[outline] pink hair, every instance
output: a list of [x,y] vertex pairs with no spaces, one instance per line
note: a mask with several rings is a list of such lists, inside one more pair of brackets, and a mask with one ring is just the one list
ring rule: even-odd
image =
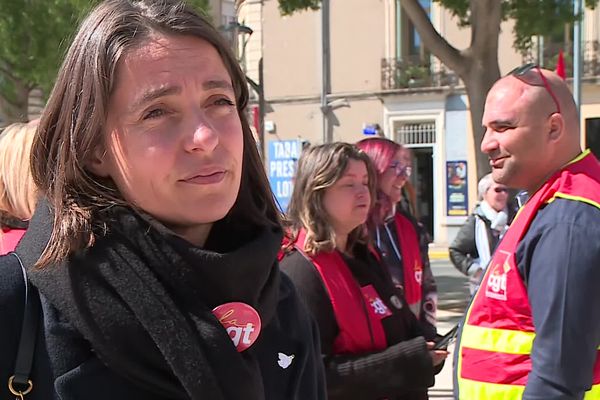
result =
[[[402,145],[386,138],[371,138],[364,139],[356,143],[356,146],[368,155],[377,173],[378,182],[389,167],[397,152],[405,149]],[[378,189],[377,194],[376,202],[369,215],[369,226],[373,227],[382,223],[384,215],[390,210],[392,205],[388,197]]]

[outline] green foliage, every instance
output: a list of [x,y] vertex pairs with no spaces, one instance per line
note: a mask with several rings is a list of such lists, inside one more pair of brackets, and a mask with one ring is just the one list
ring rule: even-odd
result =
[[279,8],[282,15],[290,15],[297,11],[310,9],[315,10],[319,9],[321,0],[279,0]]
[[[553,36],[562,32],[565,25],[573,23],[577,18],[573,12],[573,0],[498,0],[503,2],[504,19],[512,19],[516,20],[514,29],[515,37],[515,48],[522,51],[531,46],[531,38],[538,35],[547,36]],[[481,0],[432,0],[449,10],[451,14],[457,18],[460,26],[467,26],[471,25],[470,6],[471,2]],[[289,15],[296,11],[310,9],[319,9],[320,0],[278,0],[282,15]],[[585,7],[593,8],[597,6],[599,0],[585,0]]]
[[400,68],[396,69],[395,73],[396,87],[401,88],[416,87],[420,87],[425,86],[430,83],[431,74],[428,66],[420,65],[407,65]]
[[0,69],[1,94],[6,93],[9,99],[11,90],[15,85],[9,81],[16,81],[28,88],[38,86],[46,90],[50,87],[65,49],[67,41],[82,14],[88,10],[92,5],[90,1],[78,0],[1,0],[0,5]]
[[[503,18],[515,20],[514,32],[515,36],[514,48],[522,51],[531,47],[531,38],[538,35],[545,36],[554,36],[562,34],[566,24],[571,24],[578,18],[573,11],[573,0],[503,0]],[[480,0],[433,0],[449,10],[457,18],[462,26],[471,25],[469,7],[471,2]],[[597,6],[599,0],[585,0],[585,7],[593,8]]]
[[[566,24],[571,24],[579,18],[573,11],[573,2],[570,0],[514,0],[509,3],[506,16],[515,20],[515,48],[522,51],[531,47],[531,38],[538,35],[545,36],[560,36],[564,31]],[[597,0],[587,0],[586,5],[593,7],[597,4]]]
[[450,13],[458,19],[460,26],[465,26],[469,25],[469,20],[470,16],[469,9],[469,5],[470,5],[468,0],[432,0],[438,3],[450,11]]
[[[210,0],[187,0],[186,3],[194,7],[198,11],[204,15],[210,17]],[[214,20],[213,23],[217,23]]]
[[[14,98],[16,82],[29,90],[38,86],[47,95],[54,82],[55,77],[65,52],[80,21],[101,0],[0,0],[0,95],[10,101]],[[209,8],[209,0],[190,0],[189,3],[206,13]]]

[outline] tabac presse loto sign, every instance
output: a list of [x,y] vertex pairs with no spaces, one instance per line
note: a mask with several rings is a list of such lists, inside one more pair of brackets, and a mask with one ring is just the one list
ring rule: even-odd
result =
[[297,161],[300,156],[302,145],[300,140],[282,140],[280,141],[269,141],[268,146],[268,175],[271,188],[277,200],[282,211],[286,211],[292,194]]

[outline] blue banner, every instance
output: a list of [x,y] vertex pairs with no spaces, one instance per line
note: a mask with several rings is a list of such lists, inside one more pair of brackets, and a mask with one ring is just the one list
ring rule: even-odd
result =
[[467,161],[447,161],[447,216],[465,216],[469,214],[468,205],[468,191],[467,168]]
[[299,140],[283,140],[281,141],[268,141],[268,176],[272,190],[282,211],[286,212],[292,193],[297,161],[300,155],[303,146]]

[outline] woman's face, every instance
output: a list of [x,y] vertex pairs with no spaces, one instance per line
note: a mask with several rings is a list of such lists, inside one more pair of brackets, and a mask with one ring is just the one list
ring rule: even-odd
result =
[[390,202],[394,204],[400,201],[402,197],[402,188],[405,184],[411,173],[411,167],[403,150],[396,151],[396,153],[378,181],[378,189],[383,193],[388,196]]
[[369,182],[367,169],[364,161],[354,160],[349,160],[348,164],[341,178],[335,183],[324,191],[323,206],[327,214],[336,234],[349,234],[353,229],[366,222],[371,202],[369,190]]
[[495,211],[502,211],[506,207],[508,198],[508,188],[504,185],[493,182],[489,189],[485,192],[484,199]]
[[226,215],[235,203],[240,186],[243,154],[243,137],[241,122],[236,109],[236,100],[230,76],[215,48],[204,40],[190,36],[174,36],[156,35],[123,55],[117,67],[117,77],[108,108],[105,132],[106,148],[97,150],[91,168],[98,175],[112,178],[126,201],[139,207],[194,244],[202,245],[213,223]]

